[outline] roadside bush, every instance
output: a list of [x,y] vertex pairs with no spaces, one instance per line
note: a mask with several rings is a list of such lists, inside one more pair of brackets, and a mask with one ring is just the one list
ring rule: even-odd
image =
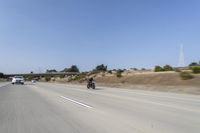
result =
[[0,78],[4,78],[4,74],[2,73],[0,73]]
[[68,79],[68,83],[69,82],[73,81],[73,79],[71,75]]
[[156,72],[169,71],[173,71],[173,67],[169,65],[165,65],[163,68],[160,66],[155,66],[154,72],[155,71]]
[[59,76],[61,79],[65,78],[65,75],[61,75]]
[[105,77],[106,76],[104,71],[102,74],[102,77]]
[[192,70],[194,74],[199,74],[200,72],[200,66],[195,66],[191,68],[193,69]]
[[108,73],[111,74],[112,74],[112,70],[109,70]]
[[94,70],[90,72],[89,71],[88,76],[89,76],[100,73],[99,71],[94,71]]
[[160,66],[155,66],[154,72],[155,70],[155,72],[159,72],[163,71],[163,68]]
[[193,63],[189,64],[189,67],[197,66],[200,65],[196,62],[191,62]]
[[45,79],[46,82],[48,82],[52,79],[51,78],[50,76],[46,76]]
[[173,71],[173,67],[172,67],[169,65],[165,65],[163,68],[164,71]]
[[39,81],[41,80],[41,77],[35,77],[34,80]]
[[147,69],[145,68],[140,69],[143,71],[144,71]]
[[122,71],[118,70],[116,74],[117,77],[120,78],[122,77]]
[[30,74],[27,78],[29,82],[30,81],[34,79],[35,78],[31,75]]
[[187,80],[195,78],[194,77],[191,72],[182,72],[181,71],[180,76],[182,80]]
[[70,68],[66,68],[62,71],[60,72],[75,72],[79,73],[80,72],[78,67],[76,65],[72,65]]
[[73,80],[78,81],[82,80],[86,78],[86,75],[82,75],[84,74],[75,76]]
[[117,72],[119,72],[123,73],[125,71],[121,69],[118,69]]
[[139,70],[137,68],[133,68],[134,72],[135,71]]

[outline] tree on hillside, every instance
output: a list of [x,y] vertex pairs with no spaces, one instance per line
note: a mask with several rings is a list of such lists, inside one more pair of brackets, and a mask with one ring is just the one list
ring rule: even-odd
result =
[[189,64],[189,67],[197,66],[200,65],[200,64],[199,64],[196,62],[191,62],[193,63]]
[[70,68],[66,68],[62,71],[60,72],[80,72],[78,67],[76,65],[72,65]]
[[99,65],[93,70],[96,71],[107,71],[107,66],[106,66],[103,64]]
[[0,73],[0,78],[4,78],[4,74],[2,73]]
[[54,69],[48,70],[47,68],[46,73],[55,73],[58,72]]
[[163,68],[164,71],[173,71],[173,67],[169,65],[165,65]]
[[163,68],[160,66],[155,66],[154,72],[155,70],[155,72],[159,72],[163,71]]
[[141,68],[142,71],[145,71],[147,69],[145,68]]
[[135,68],[130,68],[130,70],[138,71],[137,70],[139,69]]

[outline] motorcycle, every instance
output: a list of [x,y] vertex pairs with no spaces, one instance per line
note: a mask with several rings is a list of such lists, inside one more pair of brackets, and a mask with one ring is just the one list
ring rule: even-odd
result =
[[95,81],[90,81],[92,82],[88,82],[87,87],[88,89],[93,88],[91,89],[95,89],[96,85],[95,87]]

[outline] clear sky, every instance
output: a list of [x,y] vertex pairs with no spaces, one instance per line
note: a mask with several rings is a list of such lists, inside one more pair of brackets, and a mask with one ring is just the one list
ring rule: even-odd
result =
[[180,44],[184,44],[186,63],[200,60],[200,0],[0,0],[0,71],[5,73],[38,72],[39,70],[54,69],[61,70],[66,67],[76,64],[82,71],[92,69],[99,64],[106,64],[110,69],[115,68],[128,68],[139,67],[152,68],[156,65],[162,65],[169,64],[177,67],[179,55]]

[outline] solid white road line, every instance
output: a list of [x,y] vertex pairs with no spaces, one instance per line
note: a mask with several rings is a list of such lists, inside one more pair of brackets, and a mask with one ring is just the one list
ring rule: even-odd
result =
[[94,108],[90,106],[77,101],[71,99],[63,96],[59,96],[62,98],[69,101],[77,104],[87,108],[91,108],[89,109]]

